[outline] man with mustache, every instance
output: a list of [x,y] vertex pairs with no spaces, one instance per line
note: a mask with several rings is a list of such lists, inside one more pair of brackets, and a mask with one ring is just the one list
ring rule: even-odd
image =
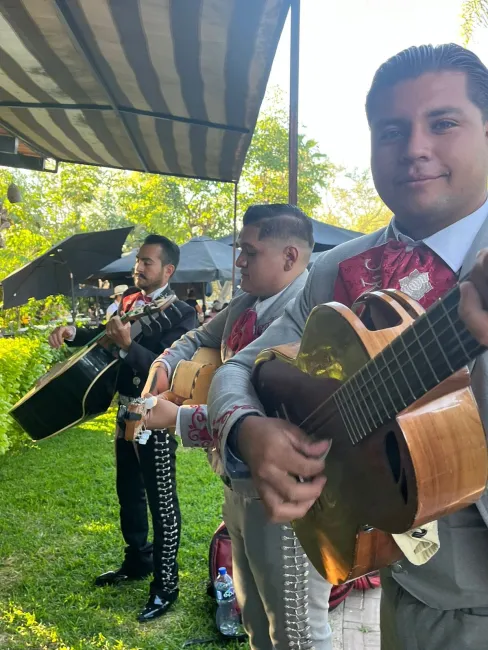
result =
[[[309,563],[290,526],[281,526],[267,521],[262,504],[257,500],[242,498],[232,490],[225,479],[223,516],[232,540],[233,574],[237,598],[242,610],[243,621],[252,650],[283,650],[293,647],[307,648],[312,645],[318,650],[330,650],[331,640],[327,617],[330,586]],[[167,389],[170,377],[181,359],[190,359],[200,347],[219,349],[225,363],[259,336],[283,311],[286,305],[304,285],[308,274],[306,270],[314,244],[311,220],[295,206],[280,204],[252,205],[245,213],[239,240],[241,251],[236,264],[241,270],[241,292],[207,324],[182,337],[154,363],[144,392],[159,394]],[[207,447],[212,468],[218,475],[222,475],[222,461],[215,447],[205,405],[179,407],[160,398],[157,404],[149,413],[147,427],[175,426],[185,446]],[[309,620],[309,624],[301,624],[305,612]],[[288,582],[285,591],[278,588],[284,581]]]
[[[130,400],[139,396],[152,363],[160,353],[196,324],[196,314],[193,308],[178,300],[160,315],[133,340],[129,323],[123,324],[120,315],[170,294],[169,282],[179,262],[180,252],[176,244],[164,236],[148,235],[138,253],[134,274],[135,286],[124,293],[119,308],[119,315],[112,317],[106,325],[106,335],[119,348],[120,366],[116,386],[119,404],[116,432],[116,447],[117,493],[119,501],[121,530],[126,544],[125,557],[120,568],[100,575],[95,582],[96,586],[118,585],[154,574],[148,602],[138,618],[140,622],[149,621],[165,613],[178,597],[178,569],[176,558],[179,544],[181,520],[175,481],[176,443],[167,431],[154,431],[144,445],[125,440],[123,415]],[[55,329],[49,337],[50,346],[58,348],[65,342],[71,346],[83,346],[104,328],[92,329],[63,326]],[[154,544],[148,541],[147,501],[151,511],[154,534]]]
[[[373,179],[378,193],[395,215],[387,228],[335,248],[319,257],[302,292],[263,336],[218,370],[210,389],[209,413],[232,486],[243,494],[260,497],[273,521],[286,521],[304,516],[320,494],[326,481],[328,441],[311,443],[299,428],[281,420],[267,417],[249,382],[255,358],[261,349],[301,339],[307,317],[316,305],[334,300],[349,306],[366,291],[376,288],[403,289],[427,308],[474,267],[478,250],[488,246],[488,69],[471,51],[452,45],[412,47],[387,60],[376,73],[365,106],[371,133]],[[382,572],[381,650],[481,650],[488,645],[488,493],[475,504],[438,521],[440,550],[421,567],[406,561]],[[476,264],[472,282],[462,287],[461,315],[479,339],[487,344],[488,320],[480,307],[488,305],[487,253]],[[488,356],[485,352],[471,368],[472,385],[484,424],[488,426]],[[310,480],[298,484],[296,475]]]

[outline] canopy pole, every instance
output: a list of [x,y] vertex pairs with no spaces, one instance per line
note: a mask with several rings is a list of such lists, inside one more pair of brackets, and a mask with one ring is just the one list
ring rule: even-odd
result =
[[238,185],[237,180],[234,184],[234,199],[233,222],[233,255],[232,278],[232,295],[233,297],[235,292],[236,270],[236,263],[237,241],[237,207]]
[[299,85],[299,61],[300,39],[300,0],[291,0],[291,22],[290,45],[290,94],[289,117],[289,175],[288,202],[295,206],[298,202],[298,121]]

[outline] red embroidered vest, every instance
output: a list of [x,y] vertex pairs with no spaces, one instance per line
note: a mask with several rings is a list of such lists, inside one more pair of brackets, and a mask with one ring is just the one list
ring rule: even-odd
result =
[[457,276],[440,257],[425,245],[412,246],[395,240],[391,240],[385,244],[371,249],[341,262],[334,288],[333,299],[349,307],[364,293],[378,289],[399,289],[421,304],[424,308],[428,307],[456,284]]

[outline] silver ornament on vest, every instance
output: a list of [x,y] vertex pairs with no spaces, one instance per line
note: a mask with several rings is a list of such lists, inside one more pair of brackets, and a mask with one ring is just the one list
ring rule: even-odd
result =
[[399,280],[400,290],[415,300],[419,301],[429,292],[434,288],[430,282],[428,271],[421,273],[416,269],[407,276]]

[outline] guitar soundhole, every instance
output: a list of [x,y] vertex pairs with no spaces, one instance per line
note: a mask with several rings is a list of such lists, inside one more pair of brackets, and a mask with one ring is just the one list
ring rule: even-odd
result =
[[388,460],[393,476],[395,483],[399,482],[401,474],[401,461],[400,452],[398,444],[395,433],[391,431],[386,435],[385,442],[385,447],[386,453]]

